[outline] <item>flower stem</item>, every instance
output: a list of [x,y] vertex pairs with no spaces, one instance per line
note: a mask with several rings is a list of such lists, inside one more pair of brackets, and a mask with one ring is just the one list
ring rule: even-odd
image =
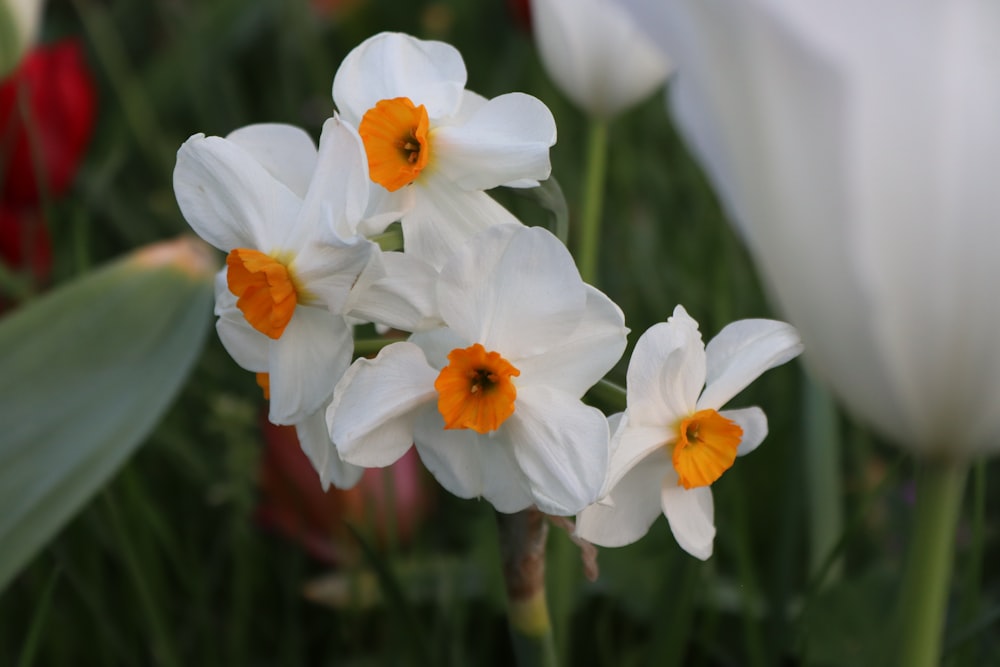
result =
[[584,185],[583,205],[581,221],[581,234],[578,246],[578,264],[581,276],[585,282],[594,284],[597,277],[601,219],[603,205],[606,165],[608,128],[606,120],[594,118],[590,121],[588,135],[586,175]]
[[536,509],[532,508],[513,514],[496,513],[497,520],[503,573],[508,606],[508,617],[513,647],[518,667],[553,667],[557,665],[555,648],[544,585],[545,553],[548,525],[544,515]]
[[939,664],[955,540],[955,531],[959,515],[968,468],[965,462],[935,460],[921,462],[917,472],[916,525],[909,549],[909,556],[899,599],[897,635],[898,647],[898,665],[909,667],[931,667]]

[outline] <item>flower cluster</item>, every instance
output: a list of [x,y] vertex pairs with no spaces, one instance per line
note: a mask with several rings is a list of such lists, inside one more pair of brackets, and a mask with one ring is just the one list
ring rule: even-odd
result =
[[[223,137],[192,136],[179,150],[173,181],[179,207],[194,231],[228,255],[216,283],[217,330],[224,345],[239,365],[255,373],[270,402],[270,421],[293,426],[324,486],[351,487],[365,468],[390,466],[414,446],[424,465],[449,492],[464,498],[484,498],[504,514],[535,507],[550,515],[580,515],[580,535],[602,545],[638,540],[652,521],[644,490],[658,496],[682,547],[701,557],[711,548],[711,484],[736,458],[759,444],[767,430],[761,410],[716,411],[759,373],[796,355],[800,348],[793,328],[773,321],[746,321],[728,326],[705,350],[694,323],[680,307],[668,323],[654,327],[641,338],[628,373],[628,410],[610,419],[582,399],[616,364],[626,348],[625,317],[613,300],[583,280],[564,244],[545,229],[525,226],[485,191],[498,186],[531,188],[550,176],[549,150],[556,140],[555,120],[542,101],[518,92],[487,99],[465,89],[466,67],[453,46],[385,32],[366,40],[345,58],[332,83],[337,113],[324,124],[318,146],[300,129],[284,125],[252,125]],[[376,357],[352,360],[354,326],[363,322],[407,332],[410,337],[384,346]],[[403,251],[385,251],[373,240],[397,220],[401,224]]]

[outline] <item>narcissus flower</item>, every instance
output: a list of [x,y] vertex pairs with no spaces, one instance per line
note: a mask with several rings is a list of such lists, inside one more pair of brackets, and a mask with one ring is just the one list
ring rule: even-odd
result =
[[631,16],[613,0],[531,0],[531,21],[535,43],[546,71],[562,92],[588,115],[609,118],[619,114],[646,98],[663,84],[672,68],[665,53],[640,28]]
[[414,445],[428,469],[447,490],[463,498],[484,497],[500,512],[512,513],[536,504],[546,514],[571,515],[596,499],[607,470],[609,429],[603,413],[580,402],[585,391],[605,375],[624,351],[626,331],[621,310],[601,292],[583,283],[566,248],[546,230],[515,225],[497,225],[475,237],[443,266],[435,294],[445,326],[385,347],[375,359],[356,360],[336,388],[327,416],[331,437],[344,460],[365,467],[388,466]]
[[367,204],[366,164],[360,141],[353,130],[335,118],[325,123],[318,151],[304,131],[285,125],[252,125],[236,131],[225,138],[194,135],[179,149],[173,183],[181,211],[192,228],[208,242],[227,253],[226,266],[216,281],[217,330],[223,343],[238,364],[252,372],[269,374],[270,420],[277,424],[301,424],[325,405],[337,380],[350,363],[353,350],[352,330],[345,317],[352,289],[365,269],[376,266],[377,246],[355,234]]
[[386,208],[405,211],[402,221],[406,249],[438,267],[469,238],[489,225],[519,221],[483,191],[498,186],[531,187],[550,175],[549,149],[556,141],[556,127],[551,113],[538,99],[521,93],[510,93],[488,100],[465,89],[466,69],[460,53],[447,43],[420,40],[400,33],[382,33],[366,40],[346,56],[333,81],[333,98],[343,119],[357,127],[365,145],[371,177]]
[[803,359],[856,416],[875,428],[885,437],[925,457],[961,460],[1000,452],[1000,301],[995,293],[1000,280],[1000,188],[996,187],[1000,166],[1000,10],[990,0],[957,0],[952,2],[724,0],[720,2],[625,0],[639,14],[641,24],[670,48],[680,70],[670,91],[677,122],[747,242],[778,309],[800,330],[806,349]]
[[600,546],[622,546],[643,537],[659,513],[664,513],[681,548],[702,560],[711,557],[715,532],[713,501],[710,486],[742,455],[754,450],[767,434],[767,418],[758,407],[722,411],[722,406],[764,372],[797,356],[802,348],[796,330],[787,324],[771,320],[740,320],[727,326],[705,346],[696,323],[680,305],[668,321],[654,326],[641,336],[631,357],[627,375],[627,410],[612,420],[616,427],[605,497],[578,515],[577,535]]

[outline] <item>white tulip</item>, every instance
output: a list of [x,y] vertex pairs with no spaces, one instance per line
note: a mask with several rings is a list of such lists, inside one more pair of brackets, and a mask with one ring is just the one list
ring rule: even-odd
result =
[[923,454],[961,460],[1000,449],[1000,185],[1000,5],[992,1],[832,0],[804,3],[791,0],[622,0],[662,44],[669,44],[679,70],[670,92],[675,117],[751,249],[775,303],[801,333],[807,362],[851,410],[891,440]]
[[633,106],[648,96],[666,80],[671,68],[667,57],[621,8],[609,0],[532,0],[531,7],[534,39],[547,72],[562,92],[575,104],[591,116],[610,118]]

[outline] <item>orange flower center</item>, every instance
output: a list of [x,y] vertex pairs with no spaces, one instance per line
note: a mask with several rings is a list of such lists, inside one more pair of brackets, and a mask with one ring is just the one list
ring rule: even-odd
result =
[[448,356],[449,364],[439,373],[434,386],[438,393],[438,408],[444,419],[446,429],[468,428],[484,434],[496,430],[515,411],[516,388],[510,378],[520,375],[520,371],[496,352],[487,352],[483,346],[477,343],[468,348],[452,350]]
[[428,138],[429,119],[424,105],[416,106],[406,96],[380,101],[363,116],[358,129],[366,150],[371,179],[391,191],[395,191],[415,180],[428,163],[430,152]]
[[680,421],[678,428],[678,437],[673,449],[672,462],[678,474],[679,484],[687,489],[711,484],[733,465],[743,434],[742,428],[734,422],[722,416],[715,410],[708,409],[699,411]]
[[238,297],[237,305],[250,325],[257,330],[273,339],[279,339],[292,316],[299,298],[292,276],[285,265],[271,256],[256,250],[238,248],[231,251],[227,257],[227,281],[230,291]]
[[270,400],[270,381],[268,373],[256,373],[256,384],[262,389],[264,398],[266,400]]

